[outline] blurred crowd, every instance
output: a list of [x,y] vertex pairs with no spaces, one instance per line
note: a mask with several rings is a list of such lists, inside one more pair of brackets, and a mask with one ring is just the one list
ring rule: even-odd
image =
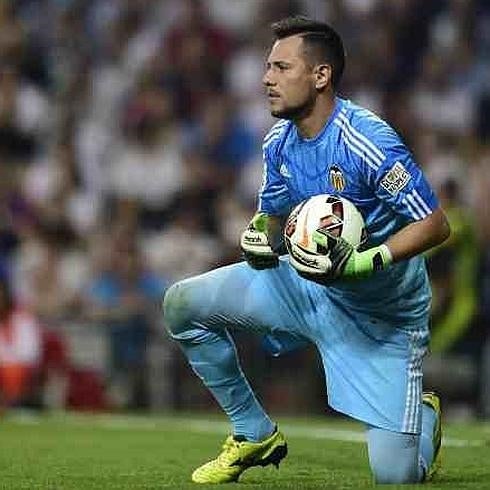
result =
[[[174,281],[239,259],[238,237],[256,207],[255,194],[261,179],[261,140],[273,121],[266,109],[261,82],[266,52],[271,40],[270,23],[284,16],[300,13],[330,22],[343,36],[347,52],[347,67],[340,93],[386,118],[404,136],[447,208],[455,231],[451,242],[428,257],[434,284],[434,350],[442,352],[481,341],[490,313],[490,210],[487,195],[490,178],[490,4],[482,0],[0,0],[0,268],[16,306],[38,325],[23,332],[33,341],[28,364],[37,365],[46,355],[45,333],[74,321],[98,322],[110,335],[111,382],[117,386],[122,375],[132,388],[128,406],[144,406],[145,352],[148,339],[161,325],[157,306],[166,287]],[[8,317],[3,315],[0,328],[0,364],[7,362],[2,350],[12,337]],[[58,373],[67,373],[66,356],[58,356]],[[10,404],[23,398],[16,390]]]

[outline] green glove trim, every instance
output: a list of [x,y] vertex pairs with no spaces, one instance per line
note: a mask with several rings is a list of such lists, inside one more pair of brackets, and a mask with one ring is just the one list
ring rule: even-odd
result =
[[368,277],[374,273],[374,272],[386,269],[393,261],[391,253],[388,247],[384,244],[361,252],[354,251],[348,259],[342,274],[342,277],[351,278],[361,278]]
[[268,234],[269,222],[269,217],[266,213],[259,212],[254,215],[250,223],[250,224],[253,228],[259,232],[265,233]]

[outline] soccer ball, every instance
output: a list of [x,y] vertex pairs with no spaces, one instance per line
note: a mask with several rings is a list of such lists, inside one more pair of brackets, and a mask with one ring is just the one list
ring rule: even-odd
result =
[[[334,236],[343,238],[356,248],[365,242],[367,236],[363,217],[353,203],[342,197],[326,194],[314,196],[302,202],[293,209],[288,218],[284,230],[284,239],[288,252],[294,258],[298,258],[295,249],[301,249],[303,262],[307,260],[309,264],[303,263],[301,270],[307,270],[310,266],[315,269],[324,263],[324,267],[331,262],[328,258],[329,250],[313,241],[312,236],[313,232],[317,230],[327,231]],[[293,265],[298,265],[293,261]]]

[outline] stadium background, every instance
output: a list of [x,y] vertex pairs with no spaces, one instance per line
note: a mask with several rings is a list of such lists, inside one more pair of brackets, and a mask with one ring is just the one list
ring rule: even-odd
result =
[[[447,208],[454,230],[451,242],[427,256],[435,292],[433,312],[434,355],[426,367],[427,385],[440,390],[451,414],[490,417],[490,344],[487,337],[490,314],[490,211],[487,197],[490,178],[490,8],[485,0],[296,0],[4,0],[0,4],[0,250],[2,279],[9,282],[18,304],[35,315],[40,324],[37,355],[31,359],[34,380],[12,404],[49,409],[130,410],[215,409],[215,405],[165,336],[158,303],[166,286],[179,279],[240,259],[238,237],[254,210],[262,168],[259,142],[272,123],[260,87],[265,53],[270,41],[269,23],[289,14],[302,13],[331,22],[345,39],[348,58],[341,94],[376,111],[391,122],[409,144]],[[259,340],[237,334],[245,368],[264,403],[275,413],[322,413],[325,409],[324,381],[315,352],[310,349],[275,361],[261,352]]]

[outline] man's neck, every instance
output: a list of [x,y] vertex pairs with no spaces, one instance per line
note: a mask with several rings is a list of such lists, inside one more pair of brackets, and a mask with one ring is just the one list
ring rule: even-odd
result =
[[325,125],[335,108],[336,102],[334,97],[319,97],[312,109],[307,115],[295,121],[294,122],[298,129],[299,134],[304,138],[311,139],[318,135]]

